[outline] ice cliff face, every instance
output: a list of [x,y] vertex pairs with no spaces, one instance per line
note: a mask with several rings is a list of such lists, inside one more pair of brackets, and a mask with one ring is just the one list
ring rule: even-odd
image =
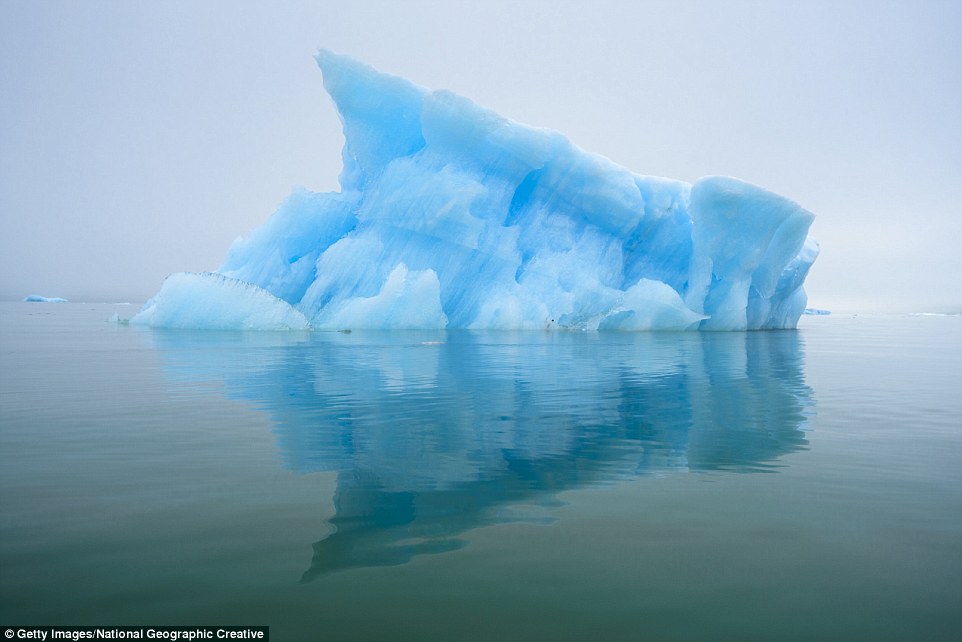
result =
[[693,184],[637,175],[601,156],[582,151],[557,132],[520,125],[448,91],[429,91],[347,57],[321,50],[316,58],[342,121],[345,139],[340,192],[319,194],[297,189],[262,227],[234,243],[217,274],[173,275],[132,322],[167,327],[360,329],[365,328],[564,328],[588,330],[713,329],[733,330],[794,327],[807,302],[802,283],[817,254],[817,244],[805,236],[814,217],[794,202],[733,178],[706,177]]

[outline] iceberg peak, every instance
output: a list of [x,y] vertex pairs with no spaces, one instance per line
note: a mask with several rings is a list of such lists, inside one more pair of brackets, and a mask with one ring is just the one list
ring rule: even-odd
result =
[[183,327],[286,327],[326,329],[371,328],[544,328],[649,330],[670,329],[734,330],[795,327],[806,305],[803,283],[818,247],[806,234],[814,216],[790,200],[734,178],[706,177],[693,184],[636,174],[599,155],[583,151],[558,132],[522,125],[449,91],[432,91],[343,55],[321,49],[316,59],[343,126],[341,191],[321,194],[298,188],[263,226],[235,242],[216,275],[171,280],[132,322]]

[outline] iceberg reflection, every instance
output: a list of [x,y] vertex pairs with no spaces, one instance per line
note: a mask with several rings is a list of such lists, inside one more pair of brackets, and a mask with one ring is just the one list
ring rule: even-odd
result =
[[419,554],[447,551],[463,546],[462,534],[481,525],[545,516],[531,507],[551,504],[557,492],[669,470],[757,472],[775,471],[780,457],[806,446],[804,431],[814,412],[814,398],[804,379],[802,339],[796,331],[741,333],[497,333],[458,331],[284,334],[152,331],[151,335],[176,380],[223,380],[230,398],[247,400],[272,416],[285,465],[296,471],[336,471],[338,476],[332,532],[316,543],[305,581],[338,569],[402,564]]

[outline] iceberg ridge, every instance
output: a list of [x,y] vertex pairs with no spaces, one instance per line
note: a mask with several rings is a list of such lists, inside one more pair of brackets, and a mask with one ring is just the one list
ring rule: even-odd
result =
[[345,138],[340,192],[318,194],[297,188],[264,225],[233,244],[217,274],[174,276],[131,322],[163,327],[358,329],[379,328],[734,330],[795,327],[807,303],[802,283],[819,249],[806,235],[814,216],[792,201],[731,177],[705,177],[694,183],[637,175],[602,156],[583,151],[558,132],[518,124],[449,91],[430,91],[348,57],[322,50],[317,56],[326,88],[340,114]]

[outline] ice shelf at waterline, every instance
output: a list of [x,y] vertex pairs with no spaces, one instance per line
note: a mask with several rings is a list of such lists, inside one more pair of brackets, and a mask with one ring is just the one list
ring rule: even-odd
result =
[[448,91],[430,91],[345,56],[322,50],[317,56],[324,83],[341,117],[345,140],[339,193],[314,193],[297,188],[264,225],[234,243],[217,273],[172,275],[132,322],[160,327],[290,329],[433,328],[632,330],[679,329],[730,330],[794,327],[807,304],[802,284],[819,248],[806,234],[814,216],[792,201],[731,177],[704,177],[693,184],[635,174],[604,157],[581,150],[560,133],[518,124]]

